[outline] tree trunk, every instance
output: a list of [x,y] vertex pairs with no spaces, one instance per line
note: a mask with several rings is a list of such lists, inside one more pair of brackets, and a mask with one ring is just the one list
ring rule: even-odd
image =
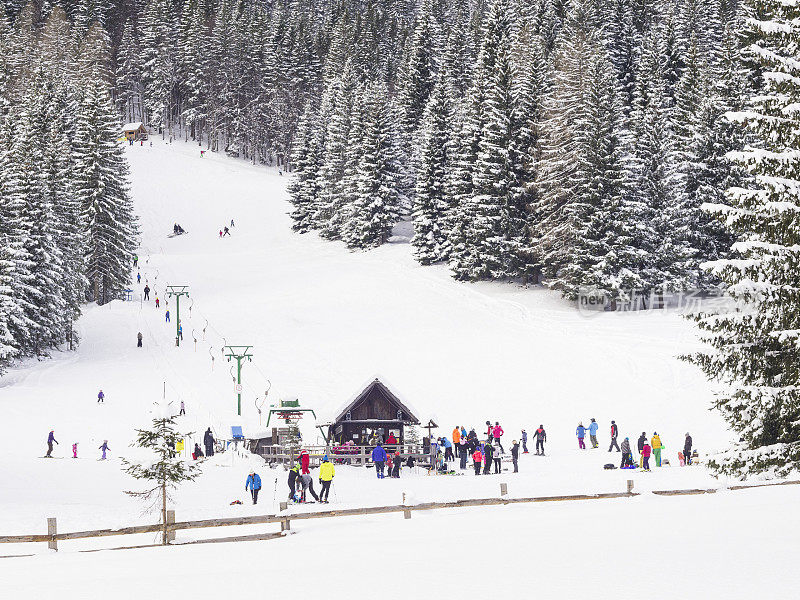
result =
[[162,544],[167,546],[168,542],[167,514],[167,505],[166,484],[165,480],[162,484],[162,520],[163,526]]

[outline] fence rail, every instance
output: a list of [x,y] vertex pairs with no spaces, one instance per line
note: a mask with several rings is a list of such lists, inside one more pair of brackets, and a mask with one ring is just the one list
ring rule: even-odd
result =
[[[0,543],[48,543],[49,547],[57,550],[57,541],[113,536],[168,532],[168,539],[174,539],[174,532],[179,530],[277,523],[281,524],[281,532],[252,534],[248,535],[180,542],[174,545],[272,539],[281,537],[282,533],[289,530],[291,521],[299,521],[315,519],[395,513],[403,512],[406,519],[410,518],[411,512],[453,508],[567,501],[578,501],[635,497],[643,494],[633,491],[633,480],[627,480],[627,491],[603,493],[530,497],[507,497],[507,484],[500,483],[500,496],[496,497],[440,502],[431,502],[292,513],[288,511],[286,503],[280,503],[281,512],[277,514],[183,521],[174,521],[174,511],[168,511],[167,523],[134,526],[119,528],[56,533],[56,520],[48,517],[48,534],[12,535],[0,536]],[[662,496],[711,494],[721,490],[717,488],[697,488],[678,490],[655,490],[648,493]],[[800,484],[800,480],[750,485],[736,485],[721,489],[734,491],[758,488]],[[150,547],[139,545],[112,549]]]

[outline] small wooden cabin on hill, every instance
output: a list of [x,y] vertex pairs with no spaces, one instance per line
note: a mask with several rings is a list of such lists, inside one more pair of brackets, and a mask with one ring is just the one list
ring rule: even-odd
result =
[[400,444],[404,443],[404,428],[409,425],[419,425],[419,420],[409,407],[400,400],[386,385],[376,378],[341,411],[329,428],[329,441],[340,445],[350,441],[357,445],[366,445],[374,434],[384,441],[393,434]]
[[122,129],[125,139],[130,141],[131,140],[135,141],[146,140],[148,136],[147,130],[142,122],[126,123]]

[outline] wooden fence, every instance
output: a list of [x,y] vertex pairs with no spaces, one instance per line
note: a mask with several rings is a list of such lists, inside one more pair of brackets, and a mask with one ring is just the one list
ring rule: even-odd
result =
[[[337,446],[331,447],[302,445],[300,449],[308,451],[311,465],[317,467],[322,461],[322,457],[326,455],[336,464],[343,464],[355,466],[365,466],[372,463],[371,454],[375,446]],[[273,444],[257,444],[253,446],[254,453],[259,454],[269,464],[289,464],[297,460],[297,453],[292,454],[285,445]],[[416,462],[426,464],[430,462],[430,454],[423,452],[423,445],[401,444],[383,444],[387,452],[400,450],[403,461],[407,460],[409,456],[413,456]]]
[[[227,518],[195,520],[175,522],[174,511],[168,511],[166,523],[119,528],[58,533],[56,518],[47,518],[47,534],[0,536],[0,543],[47,543],[50,549],[58,550],[58,541],[150,533],[165,533],[168,543],[174,541],[176,531],[180,530],[278,523],[282,526],[280,532],[273,532],[181,542],[176,545],[274,539],[280,537],[291,529],[291,521],[303,521],[313,519],[394,513],[403,513],[406,519],[411,518],[411,512],[443,509],[533,503],[623,498],[635,497],[642,494],[633,491],[634,480],[627,480],[626,491],[605,493],[531,497],[507,497],[507,484],[500,483],[500,496],[480,499],[468,499],[446,502],[430,502],[406,505],[407,504],[294,513],[287,512],[287,503],[280,503],[281,513],[273,515],[255,515]],[[660,496],[693,495],[717,493],[718,488],[679,490],[657,490],[648,492]],[[735,491],[739,490],[800,484],[800,480],[750,485],[734,485],[721,489]],[[162,543],[102,549],[110,550],[158,546]],[[32,554],[0,556],[6,558],[32,555]],[[81,552],[93,552],[101,549],[94,549]]]

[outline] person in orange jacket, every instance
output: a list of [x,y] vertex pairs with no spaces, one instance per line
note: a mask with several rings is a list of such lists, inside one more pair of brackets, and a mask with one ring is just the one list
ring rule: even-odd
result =
[[457,425],[453,430],[452,435],[452,440],[453,444],[457,449],[459,442],[460,444],[461,434],[460,429]]
[[483,455],[481,451],[480,447],[477,447],[475,451],[473,452],[472,456],[474,463],[475,475],[479,475],[481,470],[481,466],[483,459]]

